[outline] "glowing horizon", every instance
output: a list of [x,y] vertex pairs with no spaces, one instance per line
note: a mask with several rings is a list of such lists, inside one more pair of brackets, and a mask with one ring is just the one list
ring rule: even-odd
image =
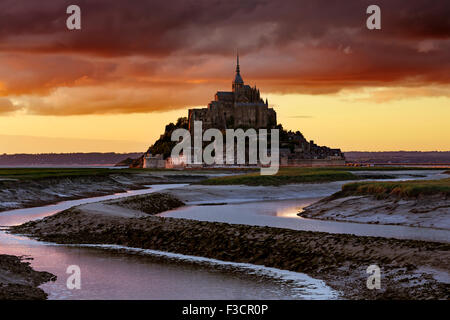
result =
[[[304,6],[302,1],[285,1],[282,6],[273,1],[244,6],[228,2],[212,4],[208,1],[196,1],[196,7],[182,2],[177,4],[140,2],[132,6],[116,0],[78,1],[83,15],[83,28],[78,31],[67,31],[65,25],[65,1],[43,5],[26,0],[27,5],[10,2],[0,4],[0,153],[91,152],[143,152],[163,133],[165,125],[187,115],[187,108],[206,106],[217,90],[230,90],[234,71],[236,47],[240,53],[241,73],[246,84],[257,86],[277,112],[277,119],[287,130],[300,130],[309,141],[346,151],[446,151],[450,150],[450,46],[450,34],[447,27],[448,8],[443,4],[414,0],[405,5],[388,1],[380,1],[383,25],[381,30],[368,31],[364,24],[366,4],[360,1],[334,3],[315,1]],[[420,18],[420,25],[411,22]],[[108,24],[113,16],[115,24]]]
[[[349,93],[337,96],[285,95],[268,94],[267,97],[277,112],[278,120],[286,130],[300,130],[308,140],[312,140],[321,145],[340,148],[345,151],[449,151],[450,132],[446,121],[450,118],[450,99],[446,97],[428,97],[405,99],[382,104],[374,102],[360,101],[353,94]],[[23,144],[19,145],[13,141],[9,143],[4,140],[0,144],[1,153],[92,152],[143,152],[163,133],[165,125],[175,121],[179,117],[187,116],[187,108],[168,112],[140,113],[120,115],[53,116],[17,115],[6,118],[0,117],[0,136],[25,136],[43,139],[41,146],[36,144],[37,139],[31,139],[29,145]],[[379,108],[391,110],[388,118],[385,112],[380,112]],[[60,139],[53,141],[54,148],[43,140]],[[339,108],[340,113],[333,112],[334,108]],[[427,110],[422,109],[422,105],[427,105]],[[95,142],[103,144],[96,147]],[[410,111],[405,114],[405,107]],[[279,106],[274,103],[279,100]],[[84,148],[82,143],[88,143]]]

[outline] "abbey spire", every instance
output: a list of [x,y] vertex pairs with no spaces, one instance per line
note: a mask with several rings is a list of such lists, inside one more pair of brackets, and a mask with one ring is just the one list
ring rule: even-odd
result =
[[236,72],[235,78],[232,84],[232,88],[233,92],[237,92],[244,84],[244,82],[240,74],[239,55],[239,53],[237,53],[237,57]]

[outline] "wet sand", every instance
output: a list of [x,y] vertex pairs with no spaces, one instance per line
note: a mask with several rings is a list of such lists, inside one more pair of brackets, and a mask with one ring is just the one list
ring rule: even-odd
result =
[[427,228],[450,230],[450,200],[444,195],[437,194],[430,196],[423,196],[416,198],[400,198],[393,196],[383,199],[378,199],[373,196],[366,196],[328,197],[306,207],[298,215],[307,218],[363,223],[393,225],[398,225]]
[[[11,232],[29,235],[40,240],[68,244],[112,244],[126,247],[141,248],[209,258],[227,261],[247,263],[304,273],[321,280],[340,293],[341,297],[352,299],[449,299],[449,271],[450,245],[422,241],[402,240],[316,232],[298,231],[285,229],[168,218],[145,215],[137,217],[129,211],[129,215],[118,214],[121,210],[111,210],[111,204],[103,207],[99,206],[94,211],[82,206],[68,210],[42,220],[11,228]],[[382,270],[382,288],[378,290],[369,290],[366,286],[367,275],[366,268],[373,264],[379,265]]]
[[[50,300],[73,300],[158,299],[170,300],[185,299],[209,299],[246,300],[250,299],[263,300],[279,299],[284,300],[311,299],[336,299],[337,293],[320,280],[313,279],[305,274],[250,264],[243,264],[158,251],[124,247],[115,245],[61,245],[49,242],[37,241],[24,236],[8,234],[0,229],[0,248],[3,253],[11,255],[26,255],[32,257],[31,266],[36,270],[44,270],[59,276],[55,282],[49,282],[39,286],[47,293]],[[56,205],[16,210],[0,213],[0,225],[16,225],[48,216],[80,204],[94,204],[93,202],[114,200],[132,196],[157,192],[181,185],[152,185],[150,189],[135,191],[103,197],[63,202]],[[80,266],[82,273],[82,290],[69,290],[66,285],[67,274],[66,267],[74,264]],[[117,206],[117,214],[148,216],[148,214],[133,210],[129,211]]]
[[229,203],[233,203],[259,201],[268,201],[292,199],[313,198],[325,197],[340,190],[343,184],[348,183],[348,181],[337,181],[339,182],[299,184],[292,184],[277,186],[259,186],[227,185],[214,186],[206,185],[190,185],[172,189],[166,192],[176,197],[182,201],[188,204]]
[[163,212],[157,215],[162,217],[192,219],[193,220],[211,222],[221,222],[235,224],[242,224],[256,226],[264,226],[289,229],[303,231],[315,231],[336,234],[350,234],[360,236],[368,236],[401,239],[450,243],[450,230],[430,228],[414,227],[399,225],[387,225],[383,224],[352,222],[299,217],[298,213],[303,211],[304,208],[320,200],[316,198],[304,198],[304,199],[232,203],[220,205],[216,203],[197,205],[189,205],[172,210]]

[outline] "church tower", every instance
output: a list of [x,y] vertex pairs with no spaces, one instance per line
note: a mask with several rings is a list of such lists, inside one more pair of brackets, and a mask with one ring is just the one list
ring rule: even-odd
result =
[[239,58],[239,54],[237,54],[237,58],[236,73],[235,78],[232,84],[232,91],[235,92],[239,92],[242,87],[243,87],[244,83],[242,78],[240,74]]

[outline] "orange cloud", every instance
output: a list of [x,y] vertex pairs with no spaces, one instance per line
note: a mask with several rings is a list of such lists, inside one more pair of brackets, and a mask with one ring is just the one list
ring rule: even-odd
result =
[[[379,0],[383,15],[383,30],[375,32],[367,30],[364,23],[365,9],[370,1],[347,1],[343,2],[286,0],[281,3],[275,0],[259,1],[211,1],[207,0],[141,1],[129,5],[119,0],[77,1],[82,10],[82,31],[70,32],[65,27],[65,9],[70,1],[45,2],[3,0],[0,5],[0,95],[6,99],[1,110],[15,111],[20,105],[12,105],[9,100],[14,98],[27,113],[57,115],[122,113],[162,111],[194,105],[205,105],[213,96],[216,89],[228,90],[233,76],[235,49],[240,48],[243,79],[261,88],[263,94],[278,93],[331,94],[346,89],[373,87],[408,88],[424,88],[448,86],[450,82],[450,7],[446,3],[421,0],[410,0],[407,6],[397,1]],[[384,99],[397,99],[401,94],[385,94]],[[431,90],[416,90],[427,96]]]
[[12,103],[9,99],[3,98],[0,97],[0,114],[10,113],[11,112],[16,111],[21,108],[20,107]]

